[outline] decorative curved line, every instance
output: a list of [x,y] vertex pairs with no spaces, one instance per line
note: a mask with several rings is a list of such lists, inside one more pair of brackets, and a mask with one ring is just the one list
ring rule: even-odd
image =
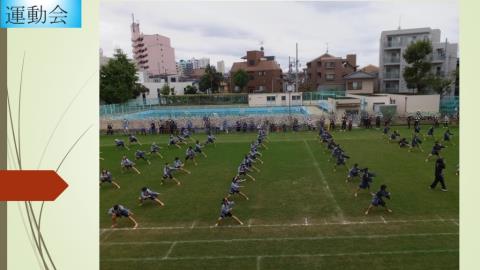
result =
[[70,108],[78,97],[83,91],[90,80],[96,72],[96,70],[87,80],[82,86],[77,93],[70,102],[66,108],[57,122],[51,134],[48,139],[47,143],[44,148],[38,164],[36,169],[39,169],[43,161],[46,152],[49,146],[51,141],[57,130],[64,117],[67,113]]
[[10,121],[11,131],[13,135],[13,138],[16,155],[18,164],[20,169],[21,169],[21,163],[19,157],[18,148],[16,140],[15,131],[13,124],[11,109],[10,105],[9,92],[7,87],[7,97],[8,113]]
[[21,72],[20,77],[19,96],[18,101],[18,114],[17,125],[18,133],[17,131],[18,139],[18,158],[20,162],[19,166],[21,171],[22,167],[21,162],[21,139],[20,135],[21,127],[21,103],[22,91],[23,81],[24,65],[26,52],[24,51],[22,62]]
[[[67,106],[66,108],[57,122],[52,132],[49,137],[45,146],[42,152],[37,168],[39,170],[42,163],[47,150],[49,146],[51,141],[64,117],[67,113],[70,108],[78,97],[83,91],[90,80],[96,72],[96,70],[87,80],[82,86]],[[39,227],[40,229],[45,202],[43,201],[41,205],[39,216]]]
[[65,155],[58,166],[56,170],[56,172],[58,172],[63,163],[73,149],[76,145],[83,137],[93,126],[93,124],[91,124],[79,137],[70,148]]
[[[30,210],[30,212],[32,216],[33,221],[37,230],[37,234],[39,239],[40,249],[43,247],[45,250],[48,258],[54,270],[56,270],[57,269],[55,265],[48,249],[43,238],[43,236],[40,230],[39,229],[38,223],[36,218],[34,212],[31,202],[27,202],[27,204]],[[43,253],[39,254],[43,257]]]

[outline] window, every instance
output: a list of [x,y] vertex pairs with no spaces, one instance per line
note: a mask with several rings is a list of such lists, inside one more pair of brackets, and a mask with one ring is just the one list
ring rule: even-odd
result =
[[326,68],[335,68],[335,62],[326,62],[325,65]]
[[256,65],[255,64],[255,60],[249,60],[248,62],[250,66]]
[[326,74],[326,80],[330,81],[335,80],[335,74]]
[[293,95],[292,98],[292,100],[300,100],[300,96],[298,95]]
[[361,90],[362,88],[362,82],[360,81],[351,81],[353,82],[348,82],[348,90]]
[[267,96],[267,102],[270,101],[270,102],[274,102],[276,99],[276,97],[274,96]]
[[282,101],[286,101],[286,96],[284,95],[282,95],[281,98]]
[[265,86],[259,86],[258,89],[260,91],[264,91],[265,90]]

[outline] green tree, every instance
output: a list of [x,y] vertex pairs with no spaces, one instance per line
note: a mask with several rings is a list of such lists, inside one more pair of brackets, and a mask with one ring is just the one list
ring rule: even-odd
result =
[[197,93],[197,89],[196,87],[191,85],[187,85],[187,86],[184,90],[184,94],[188,95],[192,94],[196,94]]
[[215,67],[208,65],[205,70],[205,74],[200,78],[199,85],[199,90],[202,92],[206,92],[209,88],[211,92],[212,93],[217,93],[219,90],[220,83],[221,83],[223,79],[223,75],[220,73],[216,71]]
[[169,86],[168,84],[164,84],[161,88],[160,91],[161,95],[166,96],[168,96],[169,95],[171,91]]
[[131,99],[135,98],[143,92],[149,91],[145,87],[138,84],[137,82],[138,78],[136,75],[136,68],[134,63],[128,59],[126,54],[121,49],[117,49],[112,59],[107,64],[102,66],[100,70],[100,99],[108,104],[115,103],[123,103]]
[[243,90],[248,83],[249,79],[249,75],[248,74],[245,70],[241,69],[239,69],[234,73],[232,78],[233,80],[234,85],[239,87],[241,92]]
[[407,87],[410,88],[417,89],[418,93],[423,93],[427,92],[430,85],[432,81],[431,70],[432,65],[428,58],[428,57],[432,52],[432,46],[429,40],[420,40],[413,43],[408,46],[403,55],[403,59],[410,65],[404,68],[403,76],[407,84]]

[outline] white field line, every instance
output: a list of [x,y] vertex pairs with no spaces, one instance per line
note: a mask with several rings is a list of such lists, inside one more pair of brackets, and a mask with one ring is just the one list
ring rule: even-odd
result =
[[[301,227],[306,225],[303,223],[293,223],[291,224],[261,224],[239,225],[226,225],[217,227],[211,226],[195,226],[193,229],[225,229],[226,228],[239,229],[251,227],[255,228],[268,227]],[[149,227],[140,227],[133,229],[128,227],[122,228],[107,228],[101,229],[101,232],[110,231],[127,231],[150,230],[165,230],[188,229],[192,229],[188,224],[187,226],[181,226]],[[385,224],[383,220],[373,221],[349,221],[335,222],[311,223],[307,226],[317,226],[356,225],[379,224]],[[443,223],[448,221],[453,222],[458,222],[458,219],[416,219],[406,220],[399,219],[395,220],[389,220],[386,222],[390,224],[395,223],[432,223],[439,222]]]
[[326,192],[327,195],[332,201],[338,216],[339,216],[340,220],[345,220],[343,212],[339,205],[330,189],[325,177],[309,145],[305,139],[303,141],[316,169],[318,174],[320,177],[324,185]]
[[386,224],[388,223],[383,216],[380,216],[383,222]]
[[308,221],[308,217],[305,217],[304,220],[304,225],[307,226],[309,225]]
[[456,220],[451,220],[451,222],[458,226],[459,226],[459,222],[455,221]]
[[196,221],[193,221],[192,226],[191,224],[190,229],[194,229],[195,225],[196,225]]
[[262,257],[261,256],[257,256],[256,259],[256,270],[260,270],[261,261]]
[[159,241],[130,242],[114,242],[102,243],[102,245],[107,246],[139,245],[171,244],[172,245],[170,249],[172,249],[174,245],[179,244],[219,243],[246,242],[264,242],[271,241],[275,242],[286,241],[306,241],[329,240],[358,239],[386,239],[390,238],[413,237],[430,237],[459,235],[459,232],[446,232],[442,233],[424,233],[402,234],[387,234],[365,235],[360,235],[326,236],[304,237],[283,237],[249,238],[220,239],[194,240]]
[[175,242],[172,242],[170,247],[167,252],[164,256],[163,258],[162,256],[162,260],[168,259],[168,258],[176,244],[178,243],[174,241]]
[[[401,250],[393,251],[363,252],[341,253],[330,253],[308,254],[283,254],[261,255],[260,258],[294,258],[329,257],[338,257],[361,256],[386,255],[397,255],[420,254],[442,253],[446,253],[459,252],[459,249],[429,249],[427,250]],[[204,260],[227,259],[254,259],[260,257],[257,255],[247,255],[229,256],[196,256],[174,257],[162,258],[164,257],[149,257],[141,258],[137,257],[133,258],[122,258],[106,259],[102,259],[102,261],[107,262],[115,262],[138,261],[155,261],[170,260],[174,261],[189,260]]]

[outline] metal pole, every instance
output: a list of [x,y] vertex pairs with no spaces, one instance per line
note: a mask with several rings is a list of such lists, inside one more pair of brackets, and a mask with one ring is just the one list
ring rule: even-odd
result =
[[295,62],[296,66],[295,81],[295,92],[298,92],[298,43],[296,43],[296,58]]

